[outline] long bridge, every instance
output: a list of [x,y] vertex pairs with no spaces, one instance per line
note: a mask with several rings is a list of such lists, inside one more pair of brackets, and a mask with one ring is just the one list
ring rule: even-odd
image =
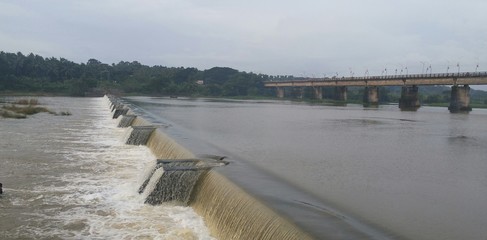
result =
[[378,76],[353,77],[311,78],[307,78],[279,81],[267,81],[264,83],[265,87],[272,87],[276,88],[278,98],[284,98],[286,88],[300,88],[300,97],[302,98],[305,87],[311,87],[314,91],[315,98],[319,99],[323,99],[322,87],[335,87],[335,99],[339,101],[347,101],[347,88],[352,86],[356,87],[365,86],[363,101],[365,106],[377,106],[379,101],[379,93],[378,88],[382,86],[402,86],[401,97],[399,101],[399,107],[403,110],[415,110],[420,107],[418,95],[418,86],[429,85],[451,85],[451,98],[449,108],[450,112],[466,112],[471,111],[470,102],[469,85],[487,85],[487,72],[459,72],[457,73],[440,73],[418,74]]

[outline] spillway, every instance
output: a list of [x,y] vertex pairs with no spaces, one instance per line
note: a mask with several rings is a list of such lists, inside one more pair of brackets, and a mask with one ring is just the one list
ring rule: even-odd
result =
[[[202,217],[213,235],[220,239],[390,239],[387,235],[381,233],[330,208],[323,207],[319,204],[314,202],[316,198],[298,190],[288,190],[289,186],[275,178],[248,165],[238,159],[229,159],[230,165],[222,164],[218,167],[205,165],[211,157],[215,161],[222,161],[223,157],[215,156],[197,156],[170,138],[159,128],[130,109],[126,113],[137,115],[127,129],[152,130],[144,133],[143,145],[146,145],[159,160],[151,165],[147,171],[144,182],[140,184],[139,193],[145,195],[147,204],[159,204],[163,202],[178,202],[184,205],[189,205]],[[112,97],[107,97],[111,105],[115,102],[120,103],[119,99]],[[255,186],[255,178],[260,181],[259,186]],[[199,159],[205,158],[206,162]]]

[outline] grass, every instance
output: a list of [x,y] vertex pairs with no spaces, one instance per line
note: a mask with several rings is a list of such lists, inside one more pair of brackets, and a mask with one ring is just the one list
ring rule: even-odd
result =
[[19,107],[13,104],[11,105],[6,105],[2,107],[4,109],[13,112],[26,115],[31,115],[43,112],[52,113],[50,114],[54,114],[56,113],[44,107],[42,107],[30,105],[23,107]]
[[34,106],[39,104],[38,100],[36,99],[30,98],[32,99],[20,99],[14,102],[14,104],[21,105],[27,105]]
[[0,109],[0,116],[4,118],[12,118],[21,119],[25,118],[29,115],[33,115],[35,114],[44,112],[58,116],[68,116],[73,115],[68,111],[62,111],[58,113],[52,111],[45,107],[37,106],[41,103],[36,99],[33,98],[29,99],[20,99],[15,101],[8,105],[3,105]]

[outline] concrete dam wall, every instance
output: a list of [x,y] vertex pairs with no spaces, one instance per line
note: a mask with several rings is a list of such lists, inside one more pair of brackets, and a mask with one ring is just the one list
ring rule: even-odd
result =
[[146,180],[139,189],[139,193],[144,195],[147,204],[158,204],[169,201],[176,201],[192,207],[196,213],[202,216],[212,235],[220,239],[314,239],[307,231],[299,227],[286,216],[281,215],[228,178],[214,169],[227,167],[228,162],[217,156],[197,156],[170,138],[157,126],[137,115],[127,106],[114,97],[110,96],[105,96],[114,118],[120,119],[118,126],[127,128],[125,139],[127,144],[147,146],[158,159],[150,168],[146,175]]

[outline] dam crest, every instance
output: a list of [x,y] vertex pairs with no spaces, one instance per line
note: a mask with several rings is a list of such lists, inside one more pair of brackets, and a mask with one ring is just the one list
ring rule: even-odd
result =
[[145,197],[145,203],[153,205],[161,204],[165,202],[174,202],[192,207],[204,220],[212,235],[220,239],[314,239],[307,232],[297,226],[286,217],[282,216],[214,169],[228,165],[223,156],[211,155],[200,155],[196,156],[191,152],[170,138],[156,126],[136,114],[119,99],[113,96],[105,96],[108,105],[112,112],[112,118],[119,119],[118,127],[127,128],[124,141],[126,144],[137,145],[146,145],[158,160],[149,165],[144,179],[137,191]]

